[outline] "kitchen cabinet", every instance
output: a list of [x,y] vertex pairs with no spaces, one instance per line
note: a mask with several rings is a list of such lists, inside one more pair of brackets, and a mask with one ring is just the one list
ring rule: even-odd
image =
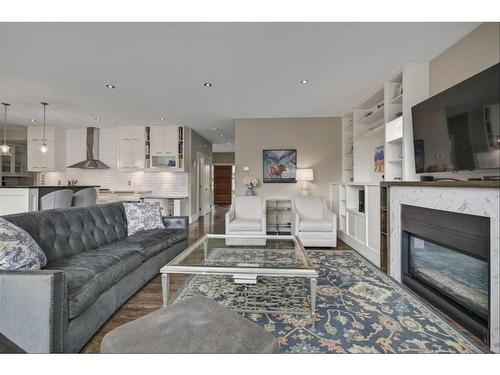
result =
[[40,151],[41,147],[44,142],[43,129],[41,126],[32,126],[28,128],[27,163],[28,171],[37,172],[48,172],[61,170],[65,170],[66,166],[66,149],[65,145],[66,143],[64,130],[51,127],[46,127],[45,136],[45,143],[47,146],[47,152],[43,153]]
[[118,128],[118,170],[144,169],[145,165],[145,127],[141,126],[135,126],[133,127],[122,127]]
[[23,145],[10,144],[11,148],[11,155],[0,155],[1,172],[0,174],[5,177],[27,177],[27,147]]
[[179,133],[178,126],[150,126],[151,154],[153,156],[162,156],[177,155],[179,151]]

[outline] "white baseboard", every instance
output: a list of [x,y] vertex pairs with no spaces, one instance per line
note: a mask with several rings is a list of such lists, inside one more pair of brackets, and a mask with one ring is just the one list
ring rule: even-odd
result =
[[369,247],[350,236],[342,231],[338,231],[338,238],[345,242],[347,244],[372,263],[378,267],[380,267],[380,254],[375,250]]

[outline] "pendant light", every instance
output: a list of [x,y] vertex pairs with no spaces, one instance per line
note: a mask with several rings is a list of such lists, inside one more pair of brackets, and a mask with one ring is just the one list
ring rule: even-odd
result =
[[45,133],[46,127],[46,106],[49,104],[45,102],[41,102],[41,104],[43,107],[43,135],[42,142],[43,142],[40,148],[40,150],[42,153],[46,153],[48,150],[46,142],[46,131]]
[[7,107],[11,105],[7,103],[1,103],[4,107],[4,132],[3,143],[0,147],[0,155],[10,156],[11,155],[10,151],[11,147],[7,143],[6,135],[7,121]]

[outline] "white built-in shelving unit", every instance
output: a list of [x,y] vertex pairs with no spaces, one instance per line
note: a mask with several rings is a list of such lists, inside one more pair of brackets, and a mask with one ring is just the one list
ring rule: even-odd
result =
[[[342,182],[331,184],[330,190],[332,206],[338,217],[338,237],[375,264],[380,265],[380,181],[415,180],[411,107],[429,97],[429,63],[407,63],[400,68],[343,117],[343,164]],[[375,171],[375,149],[380,146],[384,146],[384,164],[383,171]],[[364,212],[360,211],[359,203],[360,191],[364,191]]]

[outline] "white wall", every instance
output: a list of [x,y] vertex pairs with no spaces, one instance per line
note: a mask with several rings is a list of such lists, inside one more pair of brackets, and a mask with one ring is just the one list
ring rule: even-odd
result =
[[[188,195],[188,173],[168,172],[153,173],[141,171],[131,172],[121,172],[117,170],[117,129],[100,129],[100,154],[99,159],[110,167],[110,169],[104,170],[88,170],[68,168],[63,172],[53,172],[45,174],[46,185],[57,185],[59,180],[64,185],[71,179],[77,179],[79,184],[99,185],[103,188],[108,188],[114,190],[152,190],[155,194],[168,195]],[[68,129],[66,132],[67,164],[71,165],[85,159],[85,151],[86,129]],[[132,185],[127,185],[129,180]]]

